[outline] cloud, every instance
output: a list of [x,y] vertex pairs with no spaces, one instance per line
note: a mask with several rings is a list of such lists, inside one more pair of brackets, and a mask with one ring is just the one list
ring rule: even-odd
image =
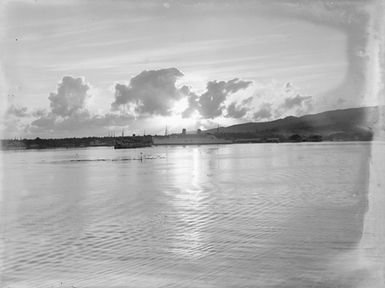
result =
[[119,84],[119,83],[115,85],[115,101],[110,105],[113,111],[119,110],[119,108],[127,108],[127,106],[132,107],[137,114],[158,115],[166,116],[171,114],[171,109],[176,100],[180,100],[182,96],[181,90],[176,87],[176,80],[183,75],[177,68],[169,68],[167,69],[144,71],[132,78],[129,85]]
[[227,113],[226,117],[237,118],[242,118],[246,114],[248,110],[246,107],[236,106],[236,102],[232,102],[227,108]]
[[310,102],[312,97],[310,96],[302,96],[298,94],[294,97],[290,97],[285,99],[283,105],[282,103],[281,107],[288,110],[289,109],[300,106],[311,106],[311,104]]
[[49,99],[50,101],[50,106],[53,114],[64,117],[69,116],[75,112],[80,111],[84,106],[85,100],[87,96],[87,92],[90,87],[86,84],[84,82],[82,78],[74,78],[70,76],[64,76],[61,83],[59,83],[58,88],[56,93],[50,93]]
[[105,131],[112,127],[116,128],[123,127],[128,127],[130,123],[134,120],[134,116],[129,114],[123,114],[107,113],[103,115],[92,115],[89,111],[86,110],[74,113],[69,117],[61,118],[52,113],[49,113],[36,119],[29,125],[28,129],[30,133],[34,133],[45,134],[54,132],[63,135],[85,136],[96,135],[100,135],[100,133]]
[[[149,119],[155,116],[169,116],[175,112],[175,106],[180,100],[187,99],[188,108],[181,115],[186,118],[191,116],[195,113],[200,115],[199,120],[211,119],[222,115],[225,108],[225,102],[228,96],[248,87],[252,82],[240,80],[236,78],[228,81],[208,81],[206,91],[199,96],[187,86],[177,87],[175,82],[184,75],[176,68],[168,68],[166,69],[144,71],[131,79],[129,85],[117,83],[115,87],[115,98],[111,106],[111,112],[104,114],[93,114],[86,107],[86,100],[93,97],[90,93],[91,87],[80,77],[65,76],[59,83],[57,91],[49,94],[49,109],[36,109],[30,112],[25,108],[12,106],[8,110],[8,114],[32,118],[28,123],[22,123],[14,117],[19,128],[24,124],[25,130],[29,135],[37,135],[47,137],[54,135],[68,136],[99,135],[112,127],[135,127],[135,120],[142,120]],[[230,107],[230,114],[235,117],[242,117],[246,112],[245,104],[249,99]],[[142,129],[138,125],[137,129]]]
[[237,78],[227,81],[210,81],[207,83],[206,92],[205,92],[199,96],[190,93],[188,98],[189,106],[183,113],[184,116],[189,115],[195,111],[198,111],[203,119],[212,119],[216,117],[221,116],[225,107],[224,103],[228,96],[248,87],[252,82],[250,81],[244,81]]
[[6,110],[4,116],[0,122],[0,130],[1,134],[6,135],[12,137],[17,137],[20,135],[19,132],[24,130],[25,126],[29,122],[31,117],[31,113],[29,112],[27,107],[16,106],[12,104]]
[[187,118],[191,116],[195,112],[199,109],[199,96],[190,90],[187,86],[183,86],[181,89],[182,93],[185,95],[186,95],[188,102],[188,107],[182,112],[182,116],[183,118]]
[[[274,81],[270,82],[264,83],[256,83],[257,88],[256,89],[253,96],[255,105],[245,105],[250,108],[251,113],[248,113],[254,121],[267,120],[272,120],[287,116],[301,116],[310,112],[313,110],[313,96],[304,96],[298,87],[291,83],[284,84]],[[257,106],[257,110],[253,109]]]
[[27,107],[17,107],[13,105],[10,105],[6,111],[6,117],[13,116],[21,118],[30,116],[29,115],[29,113]]
[[23,130],[27,122],[30,115],[27,108],[25,107],[19,107],[12,105],[7,108],[7,109],[0,122],[0,134],[1,134],[7,137],[19,137],[20,135],[20,131],[24,131]]
[[[228,118],[261,121],[291,115],[298,116],[312,110],[312,96],[301,96],[299,89],[290,83],[282,84],[275,81],[266,83],[259,82],[254,83],[254,96],[244,99],[244,96],[236,93],[249,87],[252,82],[236,78],[226,81],[208,81],[205,92],[198,94],[188,86],[176,87],[176,80],[184,74],[174,68],[144,71],[131,79],[129,85],[115,84],[115,98],[110,112],[103,114],[94,114],[86,108],[86,100],[93,97],[92,90],[83,78],[65,76],[59,84],[56,92],[49,95],[50,109],[36,109],[29,112],[27,108],[10,106],[7,113],[14,120],[8,123],[8,127],[15,127],[20,130],[22,126],[28,135],[36,135],[45,137],[58,136],[74,136],[97,135],[105,134],[107,130],[125,128],[141,130],[146,121],[161,116],[180,115],[185,118],[194,117],[198,126],[206,124],[220,116]],[[182,113],[174,108],[181,103],[187,107]],[[23,122],[19,119],[24,116]],[[7,130],[12,132],[12,128]]]
[[274,114],[275,118],[279,118],[277,117],[292,115],[297,116],[301,116],[310,112],[313,108],[312,100],[313,100],[311,96],[302,96],[299,94],[294,95],[296,96],[289,96],[285,98],[284,99],[282,103],[278,105],[279,106],[275,109]]
[[37,110],[36,108],[33,112],[32,110],[32,116],[35,117],[41,117],[47,114],[47,111],[45,109],[39,108]]
[[[107,113],[103,115],[95,115],[86,109],[85,104],[86,99],[93,96],[88,94],[90,87],[82,78],[76,78],[69,76],[65,76],[59,84],[56,93],[50,93],[49,99],[50,103],[50,110],[40,109],[35,110],[31,114],[35,119],[25,128],[27,133],[46,136],[51,134],[71,136],[98,135],[105,132],[105,128],[116,127],[126,127],[133,121],[134,116],[123,112],[113,113]],[[20,112],[27,112],[23,110]]]
[[259,109],[258,111],[253,114],[253,120],[257,121],[264,120],[270,120],[273,114],[272,108],[272,104],[270,103],[263,103]]
[[227,96],[247,87],[253,82],[249,81],[243,81],[236,78],[229,81],[212,81],[208,82],[207,86],[207,90],[199,99],[199,110],[202,117],[211,119],[222,115],[222,111],[224,107],[223,104]]
[[[54,114],[52,113],[49,114],[40,116],[40,117],[36,119],[31,122],[32,131],[35,132],[37,131],[35,130],[46,131],[53,131],[55,127],[56,118]],[[34,129],[37,128],[39,129]]]
[[240,104],[237,104],[237,102],[233,102],[229,105],[228,105],[226,109],[227,111],[226,117],[233,118],[240,118],[244,117],[251,108],[250,105],[253,99],[253,97],[250,97],[243,100],[242,100]]

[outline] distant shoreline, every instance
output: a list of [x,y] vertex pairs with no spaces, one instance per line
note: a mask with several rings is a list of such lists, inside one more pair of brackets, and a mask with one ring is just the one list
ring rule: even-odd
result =
[[[54,149],[90,148],[95,147],[114,147],[115,140],[120,140],[131,141],[133,137],[93,137],[71,138],[47,139],[35,138],[37,139],[24,139],[20,140],[12,139],[6,139],[0,140],[1,142],[0,150],[31,150]],[[371,142],[372,139],[363,140],[359,139],[344,138],[332,139],[322,139],[322,137],[316,137],[314,136],[309,138],[300,138],[296,137],[288,138],[281,137],[271,138],[234,138],[232,142],[222,145],[241,144],[245,144],[258,143],[262,144],[271,143],[299,143],[336,142]],[[194,146],[211,145],[209,144],[196,144],[154,145],[152,146]],[[134,136],[141,141],[144,141],[141,138],[148,138],[153,136]],[[226,139],[232,139],[229,135]],[[215,145],[217,144],[210,144]]]
[[[232,143],[288,143],[292,142],[351,141],[372,141],[374,137],[374,127],[382,127],[379,119],[383,118],[384,106],[375,106],[373,107],[365,107],[328,111],[316,114],[311,114],[299,117],[290,116],[285,118],[267,122],[254,122],[239,124],[227,127],[221,127],[204,131],[200,130],[196,133],[211,134],[217,138]],[[74,148],[108,146],[114,146],[117,140],[122,141],[151,144],[154,138],[160,135],[147,135],[139,136],[134,134],[131,136],[110,136],[98,137],[94,136],[88,137],[57,138],[43,139],[38,137],[34,139],[8,139],[0,140],[1,150],[7,150],[37,149],[58,148]],[[179,137],[178,135],[189,135],[184,128],[181,134],[170,134]]]

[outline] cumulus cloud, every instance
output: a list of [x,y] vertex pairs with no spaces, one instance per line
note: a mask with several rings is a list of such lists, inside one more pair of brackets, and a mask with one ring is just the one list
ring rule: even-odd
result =
[[313,107],[312,100],[313,100],[311,96],[302,96],[299,94],[294,95],[296,96],[288,96],[284,98],[282,103],[278,105],[274,113],[274,117],[279,117],[283,115],[288,116],[288,115],[299,116],[306,114],[312,111]]
[[64,76],[61,83],[59,83],[58,88],[56,93],[50,93],[49,99],[50,101],[50,106],[53,114],[64,117],[69,116],[76,112],[80,111],[84,106],[85,100],[87,96],[87,91],[89,90],[89,86],[84,82],[82,78],[74,78],[70,76]]
[[235,118],[241,118],[245,116],[247,112],[252,108],[249,106],[253,99],[253,97],[249,97],[249,98],[242,100],[240,104],[237,104],[237,102],[233,102],[229,105],[227,107],[227,113],[226,117]]
[[301,116],[312,111],[313,107],[313,100],[312,96],[305,96],[301,94],[300,89],[291,83],[282,84],[275,82],[260,84],[258,88],[255,92],[254,97],[257,103],[255,106],[257,110],[253,109],[252,119],[256,121],[266,121],[288,116]]
[[222,111],[224,108],[224,102],[229,94],[232,94],[240,90],[248,87],[252,83],[249,81],[243,81],[236,78],[229,81],[212,81],[208,82],[207,86],[207,90],[199,99],[200,113],[203,118],[214,118],[222,115]]
[[29,127],[30,132],[35,133],[41,133],[54,132],[64,134],[69,134],[81,136],[94,134],[98,134],[106,128],[113,127],[123,127],[127,126],[135,118],[131,115],[127,114],[119,114],[109,113],[102,115],[92,115],[89,111],[85,110],[81,112],[74,113],[69,117],[62,118],[60,117],[56,117],[53,113],[49,113],[34,120]]
[[[8,109],[8,114],[18,121],[18,126],[22,124],[15,116],[32,118],[25,128],[29,134],[50,137],[54,132],[54,135],[78,136],[85,135],[100,135],[105,128],[135,126],[134,120],[151,118],[153,116],[168,116],[175,112],[174,107],[181,99],[187,99],[188,108],[182,113],[182,117],[189,117],[195,113],[200,115],[199,120],[205,120],[212,119],[223,114],[227,97],[249,86],[251,82],[240,80],[236,78],[228,81],[208,81],[206,91],[199,96],[187,86],[177,87],[175,82],[184,75],[176,68],[144,71],[132,78],[128,85],[117,83],[115,87],[115,98],[111,106],[111,112],[104,114],[92,114],[85,105],[88,98],[92,98],[90,94],[91,86],[82,78],[66,76],[59,82],[57,91],[49,94],[49,109],[36,109],[30,112],[26,108],[13,106]],[[229,106],[231,117],[242,117],[247,111],[245,105],[248,100]]]
[[49,93],[50,109],[37,109],[30,111],[24,107],[9,106],[7,113],[13,121],[8,123],[6,127],[15,127],[20,130],[23,125],[28,133],[45,137],[53,135],[77,136],[105,134],[106,130],[126,128],[141,130],[143,123],[149,119],[157,119],[155,117],[181,113],[180,109],[175,111],[175,105],[187,103],[187,107],[180,115],[185,118],[198,115],[196,127],[204,127],[210,124],[216,117],[223,116],[228,118],[261,121],[265,121],[280,117],[291,115],[298,116],[312,110],[312,98],[308,96],[303,96],[293,84],[289,83],[283,85],[275,82],[269,83],[254,83],[256,89],[253,96],[245,99],[243,95],[236,93],[249,87],[252,82],[241,80],[237,78],[227,81],[211,81],[207,83],[206,91],[199,94],[193,91],[188,86],[177,87],[176,82],[183,74],[175,68],[169,68],[160,70],[144,71],[131,79],[129,85],[121,84],[115,84],[115,99],[111,106],[111,111],[104,114],[95,114],[88,110],[85,104],[87,99],[92,97],[90,85],[86,83],[84,79],[66,76],[60,81],[56,93]]
[[183,86],[181,89],[181,90],[184,95],[186,95],[188,102],[188,106],[182,113],[182,117],[185,118],[191,117],[193,113],[199,109],[199,104],[198,99],[199,101],[199,96],[190,90],[187,86]]
[[119,108],[127,108],[127,106],[133,107],[134,111],[139,114],[158,115],[167,116],[165,115],[170,115],[172,106],[176,101],[181,99],[182,95],[181,90],[176,87],[176,80],[183,75],[177,68],[169,68],[167,69],[144,71],[130,80],[129,85],[120,84],[116,84],[115,89],[115,99],[111,106],[112,110],[119,110]]
[[253,119],[256,121],[266,120],[270,120],[273,114],[272,111],[272,104],[270,103],[263,103],[257,111],[253,115]]
[[183,113],[183,115],[191,115],[191,112],[198,111],[203,119],[212,119],[216,117],[221,116],[225,107],[224,103],[228,96],[248,87],[252,82],[250,81],[244,81],[237,78],[227,81],[211,81],[207,83],[206,92],[205,92],[199,96],[194,94],[190,94],[188,99],[189,105],[187,109]]
[[88,94],[90,87],[82,78],[76,78],[69,76],[65,76],[59,84],[56,93],[50,93],[49,99],[50,103],[50,110],[40,109],[35,110],[30,114],[35,118],[26,128],[28,133],[48,136],[51,132],[59,135],[76,136],[93,135],[97,135],[110,127],[127,127],[135,117],[129,114],[120,112],[116,113],[108,113],[101,115],[93,114],[85,108],[85,102],[87,98],[93,96]]
[[8,135],[11,137],[18,137],[21,135],[19,132],[24,130],[25,127],[30,120],[31,114],[27,107],[17,106],[13,104],[6,109],[3,119],[0,122],[0,132],[5,133],[2,135]]
[[298,94],[294,97],[290,98],[286,98],[283,103],[282,106],[284,109],[291,109],[295,107],[304,106],[311,106],[311,104],[310,102],[312,97],[310,96],[302,96]]
[[47,111],[44,109],[38,108],[40,109],[34,109],[36,110],[32,111],[32,116],[35,117],[41,117],[47,114]]
[[26,120],[29,116],[28,108],[24,107],[20,107],[12,105],[10,105],[6,110],[0,122],[0,133],[5,136],[12,137],[19,137],[20,133],[18,132],[23,131],[23,130],[26,124]]
[[27,107],[19,107],[13,105],[9,106],[7,110],[5,115],[6,117],[13,116],[21,118],[30,116],[29,115],[29,113]]
[[[224,102],[228,96],[248,87],[251,82],[234,79],[227,81],[212,81],[208,82],[206,91],[199,96],[186,86],[176,87],[176,80],[184,75],[176,68],[144,71],[132,78],[128,85],[116,83],[115,88],[115,98],[111,106],[111,112],[103,115],[94,115],[84,107],[86,99],[93,96],[87,94],[90,88],[82,78],[64,77],[60,83],[56,93],[51,93],[49,97],[50,105],[50,110],[38,110],[33,113],[35,118],[27,128],[31,133],[44,135],[54,132],[63,135],[81,135],[100,134],[101,130],[111,127],[132,127],[135,119],[143,119],[153,116],[171,116],[173,106],[183,98],[187,98],[188,108],[182,113],[185,118],[197,112],[201,115],[200,119],[211,119],[221,115],[225,107]],[[239,105],[246,105],[251,99],[246,99],[234,107],[234,111],[229,112],[240,117],[239,113],[245,114],[246,108]]]
[[232,102],[227,108],[227,117],[238,118],[242,118],[247,112],[248,111],[246,107],[236,106],[236,102]]

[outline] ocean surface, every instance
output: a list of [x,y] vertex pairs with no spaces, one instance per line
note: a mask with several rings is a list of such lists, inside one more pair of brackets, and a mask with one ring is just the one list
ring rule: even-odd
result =
[[0,209],[0,287],[287,287],[361,287],[369,274],[359,262],[365,215],[368,210],[369,165],[371,149],[371,143],[330,143],[217,145],[180,147],[157,147],[116,150],[110,147],[75,149],[0,151],[3,170]]

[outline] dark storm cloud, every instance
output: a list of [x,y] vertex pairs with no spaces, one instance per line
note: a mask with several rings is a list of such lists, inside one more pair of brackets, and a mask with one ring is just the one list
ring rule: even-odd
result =
[[87,91],[89,90],[89,86],[83,82],[83,78],[74,78],[70,76],[64,76],[61,83],[59,83],[58,88],[56,93],[50,93],[49,99],[50,101],[50,106],[53,114],[64,117],[72,115],[73,113],[81,110],[84,106],[85,100],[87,96]]
[[227,81],[211,81],[207,83],[206,92],[198,96],[194,94],[189,96],[189,105],[187,109],[182,113],[186,115],[190,114],[196,110],[200,113],[201,117],[205,119],[212,119],[216,117],[221,116],[225,107],[224,103],[228,96],[239,91],[248,87],[252,82],[250,81],[244,81],[237,78]]
[[170,108],[173,106],[174,102],[181,99],[182,95],[181,91],[175,86],[177,79],[183,75],[177,68],[169,68],[167,69],[144,71],[132,78],[129,85],[116,84],[115,89],[115,100],[111,105],[112,110],[117,110],[121,107],[133,105],[135,111],[140,114],[157,115],[161,115],[165,116],[171,113]]
[[270,119],[272,116],[272,104],[268,103],[263,103],[259,109],[258,111],[253,114],[253,118],[255,121],[266,120],[270,120]]

